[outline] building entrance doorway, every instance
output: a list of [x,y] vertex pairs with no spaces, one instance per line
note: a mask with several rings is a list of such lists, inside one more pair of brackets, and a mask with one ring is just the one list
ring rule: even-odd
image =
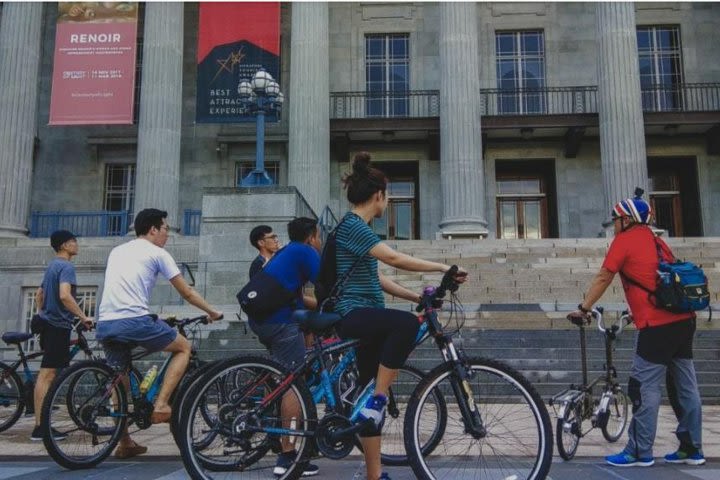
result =
[[690,236],[701,236],[702,232],[697,177],[697,164],[695,158],[682,158],[673,157],[669,158],[648,158],[648,169],[650,184],[650,191],[649,196],[655,219],[655,225],[667,231],[669,236],[675,237]]
[[393,162],[391,163],[375,163],[374,166],[384,172],[389,178],[388,188],[386,192],[388,199],[388,206],[381,218],[374,219],[371,224],[374,232],[383,240],[411,240],[417,238],[418,234],[417,216],[418,204],[417,200],[418,186],[418,164],[414,162]]

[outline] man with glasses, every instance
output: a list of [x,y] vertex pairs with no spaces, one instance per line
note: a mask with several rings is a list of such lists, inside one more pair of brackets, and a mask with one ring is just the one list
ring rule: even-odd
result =
[[254,259],[250,266],[249,273],[249,278],[251,278],[264,267],[264,266],[280,248],[280,243],[277,234],[273,232],[272,227],[265,225],[260,225],[253,228],[250,234],[250,240],[252,245],[259,251],[259,255]]
[[[170,420],[171,408],[168,402],[171,395],[185,371],[189,362],[191,346],[188,340],[150,312],[149,307],[150,296],[158,275],[162,274],[180,294],[184,300],[207,313],[211,321],[222,318],[222,313],[211,306],[185,281],[172,256],[164,249],[171,227],[166,223],[167,212],[156,209],[144,209],[135,216],[134,227],[137,238],[114,248],[108,257],[102,297],[100,304],[96,338],[101,342],[112,341],[139,346],[151,352],[163,351],[172,353],[173,357],[168,366],[161,389],[156,400],[151,418],[152,423],[164,423]],[[121,439],[115,454],[117,458],[129,458],[146,452],[147,448],[132,441],[126,431]],[[110,365],[120,366],[127,362],[128,352],[127,348],[120,350],[105,348],[106,359]]]

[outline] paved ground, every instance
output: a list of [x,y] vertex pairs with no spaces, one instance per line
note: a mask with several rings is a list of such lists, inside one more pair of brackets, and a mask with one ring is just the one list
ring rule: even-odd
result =
[[[157,457],[148,457],[141,461],[109,461],[92,470],[71,472],[63,470],[53,463],[44,459],[33,459],[21,461],[10,461],[5,457],[0,460],[0,480],[68,480],[72,479],[133,480],[185,480],[187,476],[179,461],[164,460]],[[701,467],[674,466],[659,464],[651,468],[613,469],[602,464],[599,458],[583,458],[569,463],[556,461],[551,470],[548,480],[716,480],[720,478],[720,461],[712,461]],[[362,468],[359,458],[334,462],[325,460],[317,462],[321,468],[321,474],[313,478],[324,479],[353,479],[355,472]],[[406,468],[392,468],[388,470],[394,480],[412,480],[415,476]]]
[[[154,426],[147,430],[132,435],[138,442],[151,448],[146,456],[130,461],[118,461],[111,459],[95,469],[81,472],[71,472],[65,471],[49,460],[41,442],[30,442],[29,437],[33,422],[32,418],[24,417],[12,428],[0,434],[0,480],[37,480],[50,479],[55,480],[88,479],[117,480],[125,479],[140,480],[177,480],[187,478],[178,457],[179,453],[170,436],[166,426]],[[720,480],[720,406],[704,406],[703,415],[704,450],[709,462],[706,466],[696,467],[666,465],[660,462],[652,468],[615,469],[604,465],[602,456],[619,451],[623,447],[624,437],[616,444],[608,444],[596,430],[582,440],[575,460],[566,463],[556,457],[549,478],[559,480]],[[319,460],[323,473],[319,478],[334,479],[352,479],[355,473],[363,470],[361,458],[352,456],[342,461]],[[654,456],[659,458],[676,448],[676,441],[673,434],[674,418],[669,408],[662,406]],[[389,468],[393,480],[412,480],[415,476],[406,468]]]

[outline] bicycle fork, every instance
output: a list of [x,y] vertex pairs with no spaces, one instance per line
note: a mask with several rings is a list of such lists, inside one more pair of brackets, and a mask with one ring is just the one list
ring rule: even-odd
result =
[[485,426],[481,415],[477,407],[473,391],[469,381],[474,375],[469,364],[466,360],[463,352],[456,349],[451,339],[446,337],[437,340],[445,361],[453,363],[453,370],[450,381],[452,389],[462,416],[466,432],[473,436],[476,440],[487,437],[487,430]]

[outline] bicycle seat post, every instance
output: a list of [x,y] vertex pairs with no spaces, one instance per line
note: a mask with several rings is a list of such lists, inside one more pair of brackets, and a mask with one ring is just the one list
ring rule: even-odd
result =
[[580,324],[579,327],[580,340],[581,358],[581,364],[583,383],[583,389],[588,385],[588,371],[587,366],[586,343],[586,330],[584,324]]

